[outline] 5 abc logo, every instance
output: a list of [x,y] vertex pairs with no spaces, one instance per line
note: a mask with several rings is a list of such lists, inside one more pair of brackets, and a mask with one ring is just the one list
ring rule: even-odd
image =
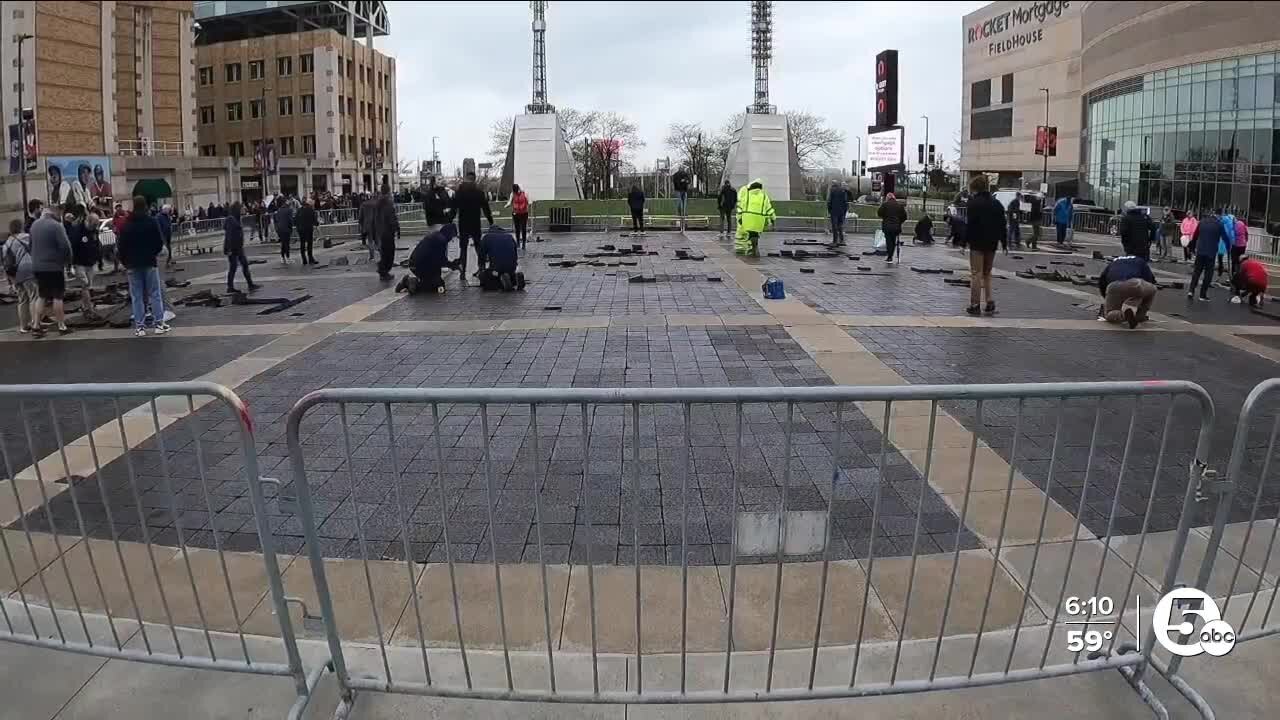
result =
[[[1204,653],[1214,656],[1223,656],[1232,650],[1236,642],[1236,635],[1232,626],[1222,620],[1219,609],[1213,599],[1197,588],[1176,588],[1162,597],[1156,606],[1151,620],[1156,639],[1163,648],[1172,654],[1184,657],[1194,657]],[[1197,634],[1192,616],[1199,617],[1203,624]],[[1184,637],[1195,642],[1183,643],[1177,641]],[[1176,637],[1171,637],[1170,633],[1176,633]]]

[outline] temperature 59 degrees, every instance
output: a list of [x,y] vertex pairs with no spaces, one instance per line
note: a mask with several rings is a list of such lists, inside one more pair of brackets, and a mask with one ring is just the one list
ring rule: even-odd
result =
[[1084,651],[1093,652],[1100,651],[1106,642],[1111,640],[1113,632],[1109,630],[1097,630],[1069,629],[1066,633],[1068,650],[1074,652]]

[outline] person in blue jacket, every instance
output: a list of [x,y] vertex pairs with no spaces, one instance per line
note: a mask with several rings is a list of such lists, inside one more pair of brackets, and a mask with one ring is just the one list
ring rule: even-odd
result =
[[1220,209],[1218,213],[1221,219],[1222,231],[1222,238],[1219,243],[1219,250],[1217,258],[1217,269],[1219,275],[1225,274],[1224,261],[1224,257],[1228,255],[1229,249],[1234,246],[1236,233],[1236,217],[1229,211]]
[[1067,230],[1071,227],[1073,216],[1073,197],[1067,196],[1058,200],[1054,207],[1053,215],[1056,232],[1056,240],[1057,244],[1062,245],[1066,243]]

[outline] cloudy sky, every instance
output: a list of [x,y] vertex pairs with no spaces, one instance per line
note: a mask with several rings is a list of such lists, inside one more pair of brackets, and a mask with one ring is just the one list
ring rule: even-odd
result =
[[[699,122],[712,131],[751,101],[753,80],[749,48],[749,3],[740,0],[724,2],[552,2],[548,12],[548,91],[553,104],[587,110],[613,110],[634,119],[646,144],[633,158],[638,167],[651,166],[654,158],[671,154],[662,141],[671,122]],[[848,167],[856,152],[856,138],[874,121],[874,55],[889,47],[900,52],[900,123],[906,126],[908,156],[924,138],[922,115],[930,116],[930,140],[949,162],[955,159],[954,139],[960,128],[962,17],[985,2],[779,2],[774,7],[774,59],[771,67],[770,100],[782,110],[806,110],[823,116],[847,134],[846,146],[834,166]],[[375,46],[397,59],[400,159],[429,159],[434,135],[445,168],[458,166],[463,157],[485,158],[490,125],[496,118],[519,113],[530,98],[531,29],[528,2],[388,2],[392,32]]]

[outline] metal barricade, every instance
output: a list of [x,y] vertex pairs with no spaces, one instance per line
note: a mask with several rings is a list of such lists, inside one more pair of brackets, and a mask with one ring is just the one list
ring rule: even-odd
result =
[[[290,677],[298,695],[289,717],[300,717],[322,672],[305,673],[289,618],[259,475],[251,418],[245,404],[228,388],[207,382],[36,385],[0,385],[0,403],[14,405],[22,427],[21,450],[0,430],[0,457],[7,480],[0,481],[0,491],[10,494],[19,517],[0,533],[5,588],[13,578],[12,596],[0,598],[0,640],[100,657],[180,667]],[[230,533],[215,510],[229,502],[225,488],[241,489],[262,555],[242,555],[223,548]],[[238,597],[233,583],[264,582],[269,589],[257,612],[265,616],[257,626],[279,634],[284,657],[246,638],[245,624],[264,592]],[[238,447],[242,466],[240,472],[207,466],[206,444]],[[210,402],[226,408],[226,419],[196,411]],[[144,403],[127,411],[129,401]]]
[[[1195,579],[1187,585],[1203,591],[1216,601],[1217,613],[1231,628],[1237,645],[1280,634],[1280,612],[1275,608],[1280,581],[1275,575],[1273,562],[1280,562],[1276,532],[1280,525],[1280,515],[1274,499],[1265,497],[1275,487],[1272,472],[1280,426],[1280,377],[1260,382],[1246,397],[1238,419],[1226,477],[1208,484],[1201,490],[1216,496],[1217,505],[1205,552]],[[1207,700],[1179,674],[1184,656],[1174,654],[1167,660],[1156,656],[1151,664],[1206,718],[1212,719],[1214,714]],[[1249,513],[1246,521],[1229,522],[1238,495],[1249,499]],[[1225,589],[1211,581],[1215,569],[1229,570],[1230,580]],[[1209,618],[1203,616],[1193,629],[1197,634]],[[1181,636],[1182,644],[1196,639],[1191,632]]]
[[[1188,533],[1213,421],[1212,399],[1195,383],[1152,381],[943,386],[614,389],[324,389],[308,394],[290,410],[286,432],[298,505],[344,717],[362,691],[500,700],[584,703],[714,703],[875,696],[984,686],[1117,669],[1159,717],[1165,709],[1143,682],[1153,643],[1151,630],[1135,652],[1134,592],[1149,586],[1138,571],[1158,494],[1178,498],[1183,509],[1168,571],[1148,584],[1172,587]],[[323,454],[324,497],[347,508],[323,523],[355,532],[344,560],[325,560],[307,465]],[[642,558],[642,524],[653,508],[655,482],[670,554]],[[1067,598],[1099,595],[1105,581],[1119,606],[1081,617]],[[586,536],[557,556],[550,513]],[[1087,656],[1065,642],[1083,621],[1100,628]],[[1011,500],[1034,491],[1024,472],[1034,460],[1048,473],[1036,482],[1043,494],[1011,511]],[[1191,457],[1185,492],[1167,470],[1166,457]],[[523,552],[505,550],[512,517],[524,517]],[[1128,529],[1129,563],[1114,557],[1113,535],[1122,521]],[[1167,440],[1186,436],[1189,405],[1198,439],[1194,451]],[[1132,494],[1146,503],[1140,526],[1119,500]],[[1160,435],[1138,428],[1138,415],[1164,420]],[[1065,561],[1041,566],[1041,551],[1052,543]],[[1073,505],[1065,510],[1050,499],[1069,484]],[[342,598],[335,604],[328,577],[341,569]],[[361,512],[357,498],[382,498],[387,507]],[[705,463],[715,482],[691,482]],[[1155,463],[1130,462],[1136,445]],[[690,560],[696,545],[709,547],[711,554]],[[1096,534],[1081,525],[1087,512],[1099,530]],[[940,511],[934,484],[948,491]],[[708,509],[715,495],[728,513]],[[695,492],[704,505],[691,520]],[[462,542],[476,552],[457,560]]]

